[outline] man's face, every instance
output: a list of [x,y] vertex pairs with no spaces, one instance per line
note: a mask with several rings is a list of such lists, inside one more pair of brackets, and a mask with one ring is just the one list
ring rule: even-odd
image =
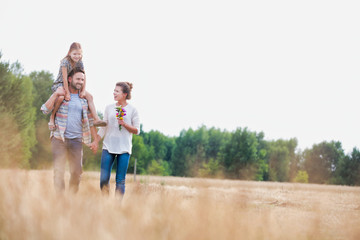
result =
[[71,77],[69,78],[70,84],[71,87],[76,90],[80,90],[82,87],[84,83],[84,74],[80,72],[76,73],[75,73],[71,79]]

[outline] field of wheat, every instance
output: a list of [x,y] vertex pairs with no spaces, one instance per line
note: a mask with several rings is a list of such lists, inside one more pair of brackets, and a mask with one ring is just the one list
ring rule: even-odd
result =
[[66,192],[62,196],[56,195],[53,186],[53,174],[51,170],[0,170],[0,239],[136,239],[249,239],[360,239],[360,187],[242,181],[170,177],[138,176],[135,182],[132,175],[127,175],[126,193],[122,201],[114,196],[114,175],[111,179],[111,196],[103,196],[99,189],[99,172],[83,172],[79,191],[76,195]]

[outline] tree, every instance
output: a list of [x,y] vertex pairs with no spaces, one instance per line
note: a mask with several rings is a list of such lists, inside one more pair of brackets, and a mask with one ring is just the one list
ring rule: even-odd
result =
[[211,159],[207,162],[209,163],[204,162],[199,170],[199,176],[202,177],[213,177],[222,176],[221,171],[221,167],[218,160],[214,160],[213,158],[209,158]]
[[41,105],[46,102],[51,95],[52,94],[51,87],[53,83],[53,76],[51,73],[43,71],[38,72],[34,71],[35,72],[31,72],[29,76],[32,81],[33,85],[33,94],[34,98],[33,105],[36,111],[36,119],[37,121],[41,119],[49,120],[49,115],[44,115],[40,110]]
[[165,161],[160,160],[159,162],[155,160],[152,160],[151,163],[148,168],[148,174],[152,175],[169,176],[170,174],[169,169],[170,171],[168,163]]
[[[48,72],[42,71],[40,72],[32,72],[29,76],[32,81],[33,85],[33,90],[32,92],[34,97],[33,106],[35,110],[35,115],[36,119],[35,124],[36,137],[37,143],[33,149],[32,158],[30,159],[30,163],[32,168],[48,168],[52,162],[51,143],[49,137],[50,133],[48,127],[49,115],[44,115],[40,110],[41,105],[46,102],[52,93],[51,91],[51,87],[53,83],[53,76]],[[88,152],[84,151],[84,156],[88,156]],[[87,163],[91,161],[86,162]]]
[[343,161],[340,162],[337,173],[336,184],[356,185],[360,185],[360,152],[357,148],[353,148],[351,154],[344,157]]
[[267,159],[266,160],[268,142],[264,140],[265,135],[263,134],[265,133],[261,132],[255,135],[258,143],[257,148],[257,157],[258,155],[256,166],[257,170],[255,178],[255,180],[260,181],[267,181],[269,178],[269,167]]
[[326,142],[325,141],[321,143],[313,145],[312,149],[306,149],[304,152],[304,165],[305,169],[309,176],[309,182],[314,183],[330,183],[334,180],[335,176],[335,172],[337,169],[339,161],[340,163],[345,156],[340,142],[336,141]]
[[176,176],[185,176],[189,173],[187,172],[188,168],[188,158],[192,155],[194,154],[193,143],[193,136],[194,132],[191,128],[186,131],[184,130],[181,131],[179,136],[175,140],[175,147],[173,152],[171,164],[172,174]]
[[206,158],[209,159],[215,159],[219,158],[219,155],[222,149],[225,145],[230,139],[231,135],[229,132],[223,131],[219,129],[214,128],[210,128],[207,132],[208,138],[207,143],[205,147]]
[[132,150],[132,154],[130,159],[128,171],[133,172],[134,170],[135,159],[137,159],[137,172],[139,172],[143,174],[146,173],[146,168],[147,170],[148,166],[153,158],[153,152],[148,150],[150,149],[145,145],[142,137],[138,135],[133,135],[132,143],[133,145]]
[[298,171],[298,172],[295,178],[294,177],[294,182],[301,183],[308,183],[308,179],[309,177],[306,171],[301,171],[302,170]]
[[226,172],[229,177],[241,179],[256,179],[257,172],[258,168],[258,158],[257,149],[258,143],[256,133],[250,132],[247,128],[243,129],[239,128],[231,135],[231,140],[227,143],[224,149],[224,153],[222,155],[222,162]]
[[[22,66],[17,62],[11,65],[7,63],[0,62],[0,101],[1,113],[0,117],[2,121],[11,119],[14,125],[11,129],[17,130],[21,137],[21,144],[16,146],[18,151],[22,153],[22,158],[17,162],[12,162],[17,166],[24,168],[30,168],[29,160],[31,157],[32,152],[31,151],[36,143],[35,132],[35,110],[32,105],[33,104],[32,85],[30,78],[22,74]],[[5,137],[11,138],[13,134],[4,135]],[[12,144],[19,144],[19,142],[15,142]],[[18,133],[12,133],[15,135]],[[0,58],[1,60],[1,53]]]
[[151,130],[151,131],[147,133],[143,133],[142,137],[143,135],[144,144],[148,146],[149,147],[153,147],[154,157],[154,159],[161,159],[169,162],[170,161],[175,142],[173,138],[168,137],[158,131]]
[[14,118],[13,114],[4,111],[3,107],[0,107],[0,135],[5,137],[3,141],[0,141],[0,153],[1,157],[0,166],[3,167],[18,167],[21,162],[23,161],[24,157],[24,153],[18,149],[23,145],[19,128]]
[[297,144],[297,139],[283,140],[280,139],[275,141],[270,141],[268,145],[269,172],[269,180],[273,181],[277,181],[284,182],[289,181],[289,174],[290,164],[295,158],[295,151]]

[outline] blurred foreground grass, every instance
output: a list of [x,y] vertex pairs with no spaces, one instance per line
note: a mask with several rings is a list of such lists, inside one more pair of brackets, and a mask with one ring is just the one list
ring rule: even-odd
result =
[[121,203],[114,195],[114,173],[111,179],[111,195],[107,197],[102,195],[99,189],[99,172],[84,172],[78,193],[74,195],[67,192],[61,197],[56,195],[53,188],[53,174],[51,170],[36,171],[16,170],[0,170],[0,239],[155,239],[285,239],[360,239],[360,188],[358,187],[242,181],[150,176],[138,176],[135,183],[132,175],[127,175],[126,194]]

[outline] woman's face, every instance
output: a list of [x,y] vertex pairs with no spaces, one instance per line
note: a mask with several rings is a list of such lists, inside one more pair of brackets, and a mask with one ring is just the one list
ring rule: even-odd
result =
[[116,101],[125,100],[126,98],[126,93],[125,95],[122,91],[122,88],[120,86],[116,86],[114,90],[113,96],[114,94],[114,100]]
[[70,55],[71,59],[75,62],[77,62],[81,59],[82,55],[82,54],[81,50],[72,50],[70,53]]

